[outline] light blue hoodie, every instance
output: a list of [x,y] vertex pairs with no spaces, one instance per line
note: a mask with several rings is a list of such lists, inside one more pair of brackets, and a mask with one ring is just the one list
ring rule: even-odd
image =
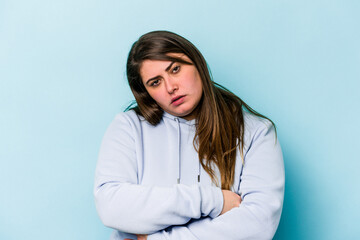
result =
[[[97,210],[102,221],[105,225],[115,229],[110,239],[122,239],[126,238],[137,239],[132,233],[139,234],[148,234],[148,240],[182,239],[186,240],[205,239],[224,239],[228,240],[237,239],[272,239],[278,226],[282,210],[284,191],[284,167],[280,145],[276,139],[274,128],[270,122],[245,112],[245,132],[244,165],[238,152],[235,173],[235,179],[232,191],[241,195],[242,201],[239,207],[233,209],[220,216],[223,205],[223,196],[220,188],[216,187],[206,172],[199,163],[198,156],[193,144],[195,129],[195,120],[188,121],[171,115],[165,112],[161,121],[157,126],[153,126],[133,111],[117,114],[107,130],[102,142],[96,171],[94,192]],[[215,166],[217,178],[221,179]]]

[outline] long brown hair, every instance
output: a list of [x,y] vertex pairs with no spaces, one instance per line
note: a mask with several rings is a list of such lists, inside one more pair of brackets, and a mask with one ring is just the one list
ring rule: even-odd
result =
[[239,148],[243,164],[244,130],[244,116],[243,111],[245,110],[259,117],[267,119],[275,126],[273,122],[269,119],[255,111],[237,96],[227,89],[212,80],[206,61],[198,49],[190,42],[184,38],[174,33],[167,31],[153,31],[143,35],[133,44],[128,56],[127,65],[127,76],[130,87],[136,101],[137,106],[130,105],[127,110],[132,109],[138,114],[144,117],[147,121],[153,125],[157,125],[162,119],[163,111],[147,92],[141,78],[140,71],[142,62],[147,59],[173,61],[190,64],[179,58],[172,57],[167,54],[172,53],[183,53],[190,59],[198,71],[202,81],[203,89],[203,93],[196,112],[196,130],[193,142],[194,146],[198,153],[200,163],[216,185],[220,185],[213,169],[213,163],[218,167],[221,177],[221,188],[229,190],[234,182],[235,166],[237,149]]

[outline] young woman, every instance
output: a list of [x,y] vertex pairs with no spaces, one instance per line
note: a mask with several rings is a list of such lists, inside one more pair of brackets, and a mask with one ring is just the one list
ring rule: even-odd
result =
[[283,203],[284,187],[284,168],[281,150],[277,140],[275,127],[272,121],[253,110],[238,97],[212,80],[205,60],[196,47],[183,37],[167,31],[155,31],[143,35],[132,45],[127,62],[127,77],[137,105],[117,115],[105,133],[101,147],[96,172],[94,193],[98,212],[104,224],[115,229],[111,239],[187,239],[272,239],[279,223]]

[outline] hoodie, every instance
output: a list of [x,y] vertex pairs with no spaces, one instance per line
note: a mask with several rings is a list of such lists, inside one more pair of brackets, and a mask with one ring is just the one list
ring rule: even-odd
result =
[[[115,240],[128,238],[137,239],[134,234],[148,234],[148,240],[183,239],[191,240],[200,239],[272,239],[278,226],[282,210],[284,191],[284,168],[281,150],[274,128],[269,121],[244,112],[245,127],[244,144],[244,162],[237,152],[234,183],[231,190],[241,196],[242,200],[240,206],[220,215],[223,205],[223,196],[220,188],[212,182],[210,177],[201,165],[193,142],[196,128],[194,120],[188,121],[165,112],[160,123],[154,126],[132,111],[118,114],[108,128],[103,138],[96,167],[94,191],[96,207],[101,220],[105,225],[114,229],[111,239]],[[219,181],[220,175],[217,166],[212,166]]]

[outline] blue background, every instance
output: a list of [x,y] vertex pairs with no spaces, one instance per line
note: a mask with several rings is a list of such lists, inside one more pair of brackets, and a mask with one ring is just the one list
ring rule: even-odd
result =
[[253,1],[192,1],[188,0],[124,1],[67,0],[57,1],[35,0],[0,0],[0,203],[0,239],[88,239],[108,239],[110,230],[103,226],[96,213],[92,192],[94,173],[100,142],[107,127],[117,112],[123,111],[129,102],[133,99],[125,78],[125,61],[131,45],[141,34],[152,30],[165,29],[179,33],[194,43],[204,55],[210,65],[214,79],[236,93],[252,107],[271,118],[277,125],[285,159],[286,173],[286,192],[282,217],[275,239],[356,239],[360,234],[359,154],[360,78],[360,2],[343,0]]

